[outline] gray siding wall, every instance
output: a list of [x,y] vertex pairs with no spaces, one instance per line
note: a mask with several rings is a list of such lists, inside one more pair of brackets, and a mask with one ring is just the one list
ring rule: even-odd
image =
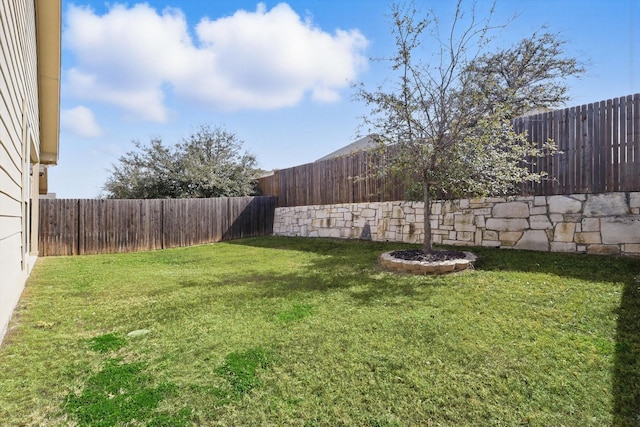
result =
[[39,142],[38,94],[35,7],[34,0],[0,0],[0,341],[4,335],[13,310],[19,298],[36,257],[29,256],[36,248],[30,248],[29,228],[34,233],[38,231],[30,225],[29,203],[33,193],[30,169],[33,164],[37,181]]

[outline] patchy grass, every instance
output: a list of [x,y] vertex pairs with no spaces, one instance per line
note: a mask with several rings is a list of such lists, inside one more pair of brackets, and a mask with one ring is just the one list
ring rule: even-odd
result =
[[88,340],[89,346],[93,351],[104,353],[112,350],[116,350],[126,345],[126,341],[124,337],[117,334],[110,333],[91,338]]
[[[640,261],[633,259],[473,248],[480,257],[476,270],[449,276],[409,276],[380,271],[376,259],[381,252],[404,247],[398,244],[313,239],[259,238],[227,243],[145,253],[40,259],[29,281],[0,355],[0,425],[163,425],[332,425],[390,426],[425,425],[639,425],[640,412]],[[149,329],[145,335],[127,336],[130,331]]]
[[277,314],[277,319],[282,322],[286,323],[291,322],[300,321],[307,317],[313,313],[313,306],[306,304],[294,304],[290,309],[284,310]]
[[64,399],[63,410],[82,425],[101,426],[129,425],[133,422],[143,420],[150,425],[162,424],[175,426],[186,425],[192,411],[188,408],[179,409],[176,414],[170,414],[154,413],[159,403],[167,394],[175,391],[175,386],[171,384],[162,384],[155,386],[148,386],[150,378],[144,374],[145,365],[141,362],[129,363],[123,363],[121,359],[107,359],[101,370],[87,378],[86,383],[80,394],[70,393]]
[[234,352],[226,356],[223,365],[216,369],[216,373],[227,380],[230,384],[235,395],[240,396],[250,391],[261,384],[257,376],[257,371],[260,367],[263,369],[267,367],[271,358],[268,352],[260,348],[254,348],[240,353]]

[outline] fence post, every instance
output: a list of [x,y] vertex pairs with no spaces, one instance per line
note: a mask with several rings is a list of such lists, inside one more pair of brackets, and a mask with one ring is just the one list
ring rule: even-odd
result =
[[76,222],[77,235],[76,242],[76,254],[72,249],[72,254],[76,255],[80,255],[84,254],[81,248],[81,229],[82,231],[81,224],[83,215],[82,210],[82,199],[78,199],[77,208],[77,213],[78,211]]
[[160,218],[161,236],[161,249],[165,249],[165,227],[164,223],[165,219],[165,200],[161,200]]

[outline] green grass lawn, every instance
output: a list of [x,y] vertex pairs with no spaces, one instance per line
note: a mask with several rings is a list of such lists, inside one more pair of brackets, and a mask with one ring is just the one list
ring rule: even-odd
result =
[[376,258],[384,251],[404,247],[399,244],[271,237],[144,253],[40,259],[23,294],[11,330],[0,349],[0,425],[159,426],[209,425],[232,426],[407,426],[512,425],[565,426],[640,425],[640,260],[634,259],[473,248],[480,257],[475,270],[447,276],[414,276],[389,273],[379,269]]

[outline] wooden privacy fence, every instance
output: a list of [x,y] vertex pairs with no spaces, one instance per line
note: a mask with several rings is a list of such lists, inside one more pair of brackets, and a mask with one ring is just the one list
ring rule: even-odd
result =
[[139,200],[44,199],[39,202],[39,251],[41,256],[97,254],[161,249],[185,246],[272,234],[276,199],[272,197],[236,197],[234,198]]
[[528,132],[529,140],[541,143],[552,138],[556,143],[561,153],[552,157],[535,159],[533,171],[546,171],[555,179],[531,185],[528,189],[533,194],[540,195],[640,191],[640,94],[628,96],[540,114],[522,117],[515,120],[514,125],[517,132]]
[[359,151],[351,155],[333,158],[326,160],[275,171],[273,175],[260,178],[259,185],[261,194],[277,197],[277,207],[316,205],[340,203],[352,203],[391,200],[402,200],[406,198],[404,185],[401,179],[392,177],[383,178],[374,173],[381,160],[379,154],[365,151]]
[[[547,171],[552,179],[523,187],[523,193],[538,195],[640,191],[640,94],[628,96],[560,110],[518,118],[514,122],[514,129],[519,132],[527,131],[529,140],[541,144],[552,138],[562,152],[552,157],[535,159],[531,167],[535,171]],[[277,207],[379,201],[404,200],[408,199],[407,188],[396,178],[376,178],[375,170],[380,161],[373,153],[358,152],[351,155],[275,171],[273,175],[259,179],[259,187],[262,194],[277,197]]]

